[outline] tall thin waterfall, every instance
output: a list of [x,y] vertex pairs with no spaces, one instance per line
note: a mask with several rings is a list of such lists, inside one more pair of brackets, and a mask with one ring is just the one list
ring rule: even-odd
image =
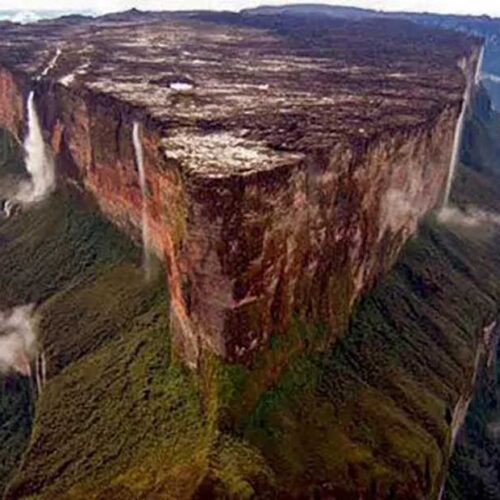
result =
[[[30,176],[30,181],[21,183],[12,199],[5,202],[3,208],[4,216],[8,218],[12,214],[12,210],[16,202],[22,204],[32,204],[40,201],[50,194],[55,189],[55,170],[53,158],[51,153],[44,141],[41,127],[35,104],[35,97],[33,89],[28,95],[27,104],[27,127],[28,131],[24,141],[25,162],[27,171]],[[40,74],[34,79],[38,82],[50,72],[55,67],[62,52],[61,48],[57,47],[54,55]]]
[[46,364],[45,355],[43,350],[36,356],[35,365],[35,378],[37,394],[39,397],[46,383]]
[[484,57],[484,53],[485,49],[484,44],[481,48],[480,54],[478,60],[475,77],[475,82],[474,82],[476,86],[480,84],[481,78],[481,74]]
[[467,109],[469,106],[472,94],[473,87],[478,85],[480,81],[481,69],[484,53],[484,45],[480,52],[474,77],[474,82],[469,82],[467,79],[467,83],[463,98],[461,111],[455,129],[454,135],[453,148],[449,166],[448,175],[443,202],[443,207],[449,206],[449,201],[451,189],[459,159],[463,132]]
[[32,90],[28,97],[27,105],[28,113],[28,133],[25,139],[24,144],[26,168],[31,178],[31,182],[22,186],[15,198],[21,202],[26,203],[33,203],[41,200],[53,191],[55,187],[55,173],[54,164],[52,158],[48,152],[44,141],[42,131],[36,109],[34,99],[34,93]]
[[137,122],[133,122],[133,141],[135,156],[139,179],[139,183],[142,196],[142,219],[141,223],[142,227],[143,255],[143,263],[145,276],[148,281],[151,277],[151,251],[149,239],[149,223],[147,213],[147,190],[146,177],[144,167],[144,155],[140,132],[140,124]]
[[470,98],[470,84],[467,84],[463,98],[461,111],[455,128],[452,153],[450,161],[446,186],[443,202],[444,207],[448,206],[453,181],[455,176],[455,172],[458,164],[463,131],[466,114]]

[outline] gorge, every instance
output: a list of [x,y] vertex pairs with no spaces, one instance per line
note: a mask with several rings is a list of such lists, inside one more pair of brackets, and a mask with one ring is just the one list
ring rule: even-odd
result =
[[[15,307],[21,299],[38,304],[45,384],[36,406],[26,398],[22,381],[8,379],[1,395],[35,431],[31,434],[12,417],[11,433],[1,449],[13,449],[3,488],[6,498],[304,498],[438,498],[442,491],[450,458],[482,367],[492,363],[497,339],[500,264],[497,250],[500,237],[494,223],[472,228],[442,225],[431,212],[447,200],[455,172],[452,200],[459,209],[472,205],[491,214],[499,212],[500,188],[481,172],[458,166],[460,131],[471,117],[466,111],[469,91],[474,108],[482,94],[475,86],[482,50],[481,39],[398,20],[359,21],[205,13],[142,13],[135,11],[92,19],[73,17],[24,26],[0,25],[0,122],[11,156],[2,168],[2,183],[24,177],[16,148],[26,134],[27,103],[36,103],[44,145],[53,153],[59,190],[32,210],[24,210],[0,222],[1,309]],[[165,264],[165,273],[144,278],[152,252]],[[130,243],[129,237],[144,244],[142,253]]]

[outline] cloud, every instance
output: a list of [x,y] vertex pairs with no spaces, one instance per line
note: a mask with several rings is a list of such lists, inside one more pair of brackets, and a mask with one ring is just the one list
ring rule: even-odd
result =
[[438,214],[438,220],[443,223],[452,226],[466,228],[475,228],[496,226],[500,226],[500,214],[483,210],[473,206],[469,206],[462,210],[455,207],[444,207]]
[[16,372],[27,376],[31,375],[31,363],[37,353],[35,327],[35,323],[33,315],[33,305],[20,306],[6,312],[0,312],[0,373]]

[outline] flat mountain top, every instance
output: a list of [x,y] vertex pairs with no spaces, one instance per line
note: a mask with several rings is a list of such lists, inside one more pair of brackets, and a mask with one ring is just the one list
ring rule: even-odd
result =
[[26,25],[7,23],[0,24],[0,65],[35,81],[36,76],[75,91],[103,95],[127,104],[142,117],[159,126],[164,134],[166,151],[176,159],[189,158],[189,169],[211,175],[242,174],[286,164],[294,164],[310,153],[328,156],[339,143],[355,145],[385,131],[417,126],[435,118],[445,106],[458,104],[463,94],[464,78],[456,63],[480,42],[465,35],[419,26],[407,21],[378,19],[336,19],[316,17],[301,19],[294,16],[196,12],[184,13],[149,13],[134,11],[94,18],[73,16]]

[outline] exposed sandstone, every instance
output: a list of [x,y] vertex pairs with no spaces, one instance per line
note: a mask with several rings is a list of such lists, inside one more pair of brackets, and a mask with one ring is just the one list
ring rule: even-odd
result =
[[[294,314],[329,326],[333,337],[340,332],[356,298],[392,263],[403,243],[415,230],[419,219],[440,202],[446,180],[456,120],[459,114],[466,79],[458,64],[465,62],[465,77],[473,79],[480,41],[444,31],[436,31],[397,21],[328,21],[230,15],[183,14],[135,15],[90,20],[44,22],[31,26],[3,25],[0,29],[0,124],[20,136],[25,96],[33,85],[44,129],[57,157],[60,178],[73,180],[95,196],[103,212],[133,235],[140,235],[141,195],[132,146],[132,122],[142,120],[148,193],[147,208],[152,245],[167,264],[175,333],[189,363],[195,364],[202,349],[208,349],[227,359],[249,361],[272,334],[285,332]],[[39,81],[34,81],[59,48],[62,52],[54,67]]]

